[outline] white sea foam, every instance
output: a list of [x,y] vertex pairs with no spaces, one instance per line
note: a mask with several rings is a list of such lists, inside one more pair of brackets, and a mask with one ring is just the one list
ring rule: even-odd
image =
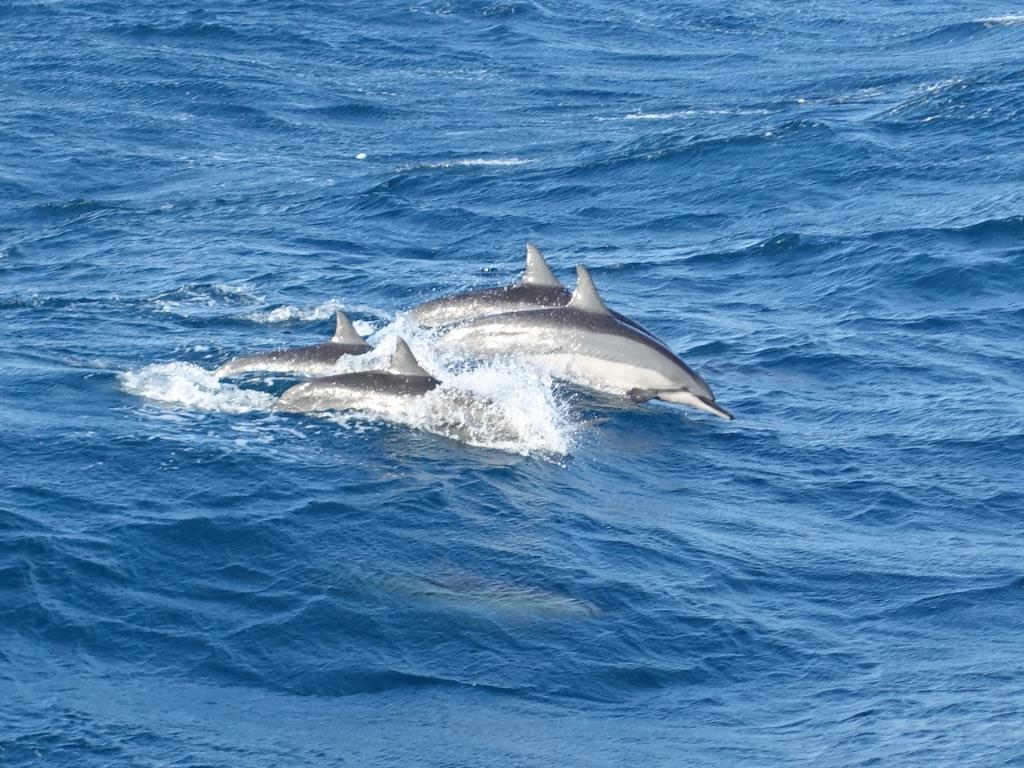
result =
[[491,361],[485,365],[449,374],[443,385],[423,399],[424,409],[423,417],[430,430],[456,438],[471,444],[524,454],[535,453],[566,455],[571,450],[575,427],[562,404],[555,400],[552,378],[541,371],[530,369],[521,363]]
[[[335,299],[331,299],[311,307],[299,307],[291,305],[285,305],[269,310],[251,312],[241,315],[241,319],[263,324],[271,324],[301,321],[318,321],[333,318],[336,312],[340,310],[347,312],[353,311],[377,316],[382,318],[386,316],[368,307],[348,305]],[[375,327],[372,323],[357,319],[353,323],[359,333],[365,335],[373,332]]]
[[227,297],[235,297],[257,299],[261,298],[252,286],[245,283],[233,284],[219,282],[213,284],[212,288],[215,293]]
[[636,112],[625,115],[622,119],[629,120],[656,121],[678,119],[685,119],[697,117],[705,114],[698,110],[690,109],[682,110],[662,112]]
[[397,170],[404,171],[422,169],[444,169],[466,167],[511,167],[529,164],[537,161],[527,158],[471,158],[465,159],[421,162],[402,166]]
[[[389,422],[440,435],[474,446],[523,455],[537,455],[552,458],[570,453],[577,427],[569,415],[567,405],[556,398],[552,378],[522,362],[496,359],[473,367],[461,359],[443,355],[436,346],[434,334],[415,325],[403,314],[371,336],[375,348],[366,355],[341,357],[333,373],[386,369],[398,335],[407,340],[420,363],[443,384],[420,398],[412,398],[385,413],[360,411],[334,412],[318,415],[349,430],[363,431],[372,423]],[[120,375],[122,389],[146,399],[195,410],[240,413],[272,410],[276,399],[272,394],[216,380],[212,372],[190,363],[176,362],[151,365]],[[368,335],[372,327],[359,330]]]
[[263,302],[264,298],[256,292],[253,286],[245,284],[212,283],[214,284],[189,284],[154,298],[153,302],[158,312],[185,317],[190,317],[200,314],[208,314],[207,309],[225,305],[252,304]]
[[966,88],[967,82],[964,78],[958,77],[954,77],[933,83],[929,83],[919,86],[917,90],[929,93],[938,93],[956,88]]
[[[339,372],[386,368],[398,335],[408,342],[420,364],[442,382],[441,386],[420,398],[412,399],[399,410],[388,411],[387,420],[451,438],[471,445],[521,454],[564,455],[571,451],[576,426],[568,415],[566,406],[555,399],[552,377],[520,361],[493,360],[477,366],[469,366],[461,359],[445,355],[436,347],[434,334],[417,326],[403,314],[371,338],[376,348],[368,355],[341,358],[336,367]],[[337,423],[350,425],[370,414],[332,414]]]
[[304,321],[323,320],[333,316],[337,310],[344,309],[344,305],[336,300],[331,300],[310,308],[302,308],[289,305],[284,305],[271,310],[250,312],[241,317],[252,322],[270,324],[297,321]]
[[563,456],[571,450],[570,436],[550,419],[557,416],[557,405],[543,397],[528,397],[525,401],[537,403],[540,407],[529,411],[525,402],[515,403],[509,399],[489,400],[447,382],[423,397],[410,399],[397,408],[390,408],[386,414],[362,411],[328,412],[321,416],[347,429],[363,430],[370,423],[384,421],[405,426],[458,441],[468,445],[522,455]]
[[657,121],[691,119],[709,116],[720,116],[725,115],[742,116],[766,115],[770,113],[765,109],[699,109],[689,108],[687,109],[649,112],[641,111],[633,112],[617,118],[600,117],[595,119],[600,121],[615,120],[644,121]]
[[181,362],[148,365],[137,371],[128,371],[120,375],[121,386],[125,391],[153,401],[183,406],[197,410],[242,413],[269,409],[275,400],[274,396],[264,392],[240,388],[236,385],[219,381],[212,372],[190,363]]

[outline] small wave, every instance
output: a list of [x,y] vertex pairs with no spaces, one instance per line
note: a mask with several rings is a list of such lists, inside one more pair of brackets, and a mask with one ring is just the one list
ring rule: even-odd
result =
[[269,410],[276,398],[269,393],[241,388],[237,385],[221,382],[209,371],[191,363],[173,362],[160,364],[153,364],[136,371],[125,372],[119,377],[123,391],[154,401],[180,405],[199,410],[238,413]]
[[921,84],[902,102],[880,113],[874,119],[896,126],[926,124],[939,120],[961,123],[978,122],[989,124],[1017,124],[1024,113],[1024,103],[1014,90],[1007,88],[1007,82],[974,78],[955,77],[932,83]]
[[403,171],[438,169],[488,167],[515,167],[533,163],[537,161],[529,158],[469,158],[465,159],[430,161],[401,166],[396,170]]
[[940,93],[954,89],[963,89],[972,82],[962,77],[952,77],[933,83],[926,83],[918,88],[919,91],[930,94]]
[[958,22],[935,28],[923,34],[914,34],[904,38],[904,42],[910,44],[939,44],[962,43],[975,39],[986,39],[986,33],[997,34],[999,29],[1024,25],[1024,14],[1018,13],[1010,13],[1001,15],[985,17],[977,19]]
[[719,135],[695,135],[683,138],[678,131],[667,131],[630,140],[611,150],[606,150],[591,158],[565,168],[564,175],[571,176],[648,163],[681,163],[689,159],[707,158],[714,153],[729,152],[788,138],[799,133],[806,135],[816,133],[825,138],[834,134],[834,130],[828,123],[807,119],[785,121],[766,130],[752,130],[740,132],[726,132]]
[[988,219],[966,226],[949,230],[952,232],[972,236],[997,239],[1007,238],[1014,239],[1024,234],[1024,216],[1018,215],[1004,218]]
[[451,569],[439,573],[422,576],[397,577],[393,576],[383,577],[373,585],[384,592],[431,604],[444,609],[502,615],[511,618],[529,619],[541,617],[556,618],[593,618],[602,615],[599,606],[561,592],[531,585],[483,578],[473,573]]
[[621,119],[635,121],[658,121],[680,119],[687,119],[711,116],[749,116],[766,115],[770,112],[765,109],[685,109],[681,110],[658,112],[636,112],[627,114]]
[[1024,578],[1016,576],[1009,580],[994,584],[982,586],[970,586],[960,589],[951,589],[935,594],[917,597],[893,609],[892,613],[905,616],[909,615],[941,620],[953,613],[963,615],[968,613],[978,616],[990,614],[997,606],[1019,607],[1024,600]]
[[[280,323],[318,321],[333,318],[337,311],[356,312],[384,318],[383,314],[368,307],[348,305],[334,299],[332,299],[311,307],[299,307],[292,305],[284,305],[268,310],[251,312],[241,315],[240,319],[262,324],[275,324]],[[373,332],[375,328],[373,324],[367,321],[355,320],[354,324],[359,332],[365,335]]]
[[218,283],[190,283],[156,296],[151,300],[158,312],[191,318],[198,310],[224,305],[251,304],[261,302],[265,299],[256,292],[252,286],[247,284]]
[[987,17],[976,20],[987,27],[1006,26],[1019,26],[1024,25],[1024,14],[1008,14],[1001,16]]
[[672,112],[658,112],[652,113],[638,112],[625,115],[622,119],[629,120],[666,120],[680,118],[687,118],[699,116],[701,113],[696,110],[681,110]]
[[37,217],[48,219],[92,219],[113,212],[124,210],[127,206],[119,201],[108,201],[88,199],[74,199],[66,201],[54,201],[36,204],[30,209]]
[[336,300],[330,300],[311,308],[301,308],[290,305],[283,305],[267,311],[251,312],[241,316],[243,319],[258,323],[271,324],[298,321],[304,321],[323,320],[333,316],[336,311],[344,309],[344,305]]
[[1024,214],[1000,218],[987,219],[960,226],[944,226],[886,230],[873,233],[868,236],[869,240],[883,242],[909,236],[919,238],[961,238],[980,243],[997,243],[1008,242],[1016,245],[1024,233]]
[[661,262],[667,264],[731,262],[748,259],[759,260],[767,259],[782,262],[804,261],[826,250],[829,244],[827,240],[811,237],[793,232],[782,232],[765,239],[741,244],[731,250],[702,252],[676,260]]
[[160,25],[148,23],[124,24],[119,24],[106,28],[108,33],[114,35],[122,35],[130,38],[142,40],[153,38],[184,39],[229,39],[239,37],[239,33],[230,27],[214,22],[201,22],[193,21],[175,25]]
[[302,114],[334,120],[361,119],[365,118],[376,119],[392,115],[397,111],[396,107],[363,99],[351,98],[324,106],[303,109],[298,111]]

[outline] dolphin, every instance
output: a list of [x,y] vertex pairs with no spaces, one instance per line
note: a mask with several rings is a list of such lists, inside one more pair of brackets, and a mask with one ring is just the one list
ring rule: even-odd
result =
[[734,417],[715,403],[715,398],[707,383],[659,340],[625,323],[610,312],[601,299],[587,269],[579,264],[575,291],[566,307],[513,312],[476,318],[453,327],[440,338],[443,344],[480,356],[520,355],[552,372],[556,377],[599,391],[624,395],[638,403],[654,399],[691,406],[729,420]]
[[339,374],[311,380],[294,386],[282,393],[273,407],[281,411],[304,412],[354,410],[373,413],[399,423],[470,444],[490,446],[507,442],[518,444],[524,440],[522,432],[496,405],[493,400],[470,391],[443,387],[441,382],[420,366],[405,341],[398,337],[393,357],[387,369]]
[[[573,295],[554,275],[539,248],[531,243],[527,243],[526,268],[521,279],[511,285],[475,290],[442,297],[418,305],[409,311],[410,318],[420,326],[428,328],[448,325],[485,316],[512,312],[566,307]],[[653,334],[638,323],[610,309],[616,319],[653,338]]]
[[347,355],[361,355],[371,350],[371,346],[360,336],[344,313],[337,310],[335,333],[329,342],[296,348],[278,350],[233,358],[218,368],[214,373],[218,378],[232,376],[251,371],[268,371],[286,373],[313,374],[329,372],[340,357]]
[[417,398],[437,388],[441,383],[419,365],[405,341],[398,337],[395,351],[387,369],[340,374],[311,380],[291,387],[279,397],[276,407],[288,411],[313,411],[354,409],[386,413],[398,411],[413,398]]
[[563,306],[569,301],[571,294],[554,275],[541,252],[534,244],[528,242],[525,272],[519,281],[510,285],[475,290],[443,297],[420,304],[409,311],[410,318],[422,327],[434,327],[492,314]]

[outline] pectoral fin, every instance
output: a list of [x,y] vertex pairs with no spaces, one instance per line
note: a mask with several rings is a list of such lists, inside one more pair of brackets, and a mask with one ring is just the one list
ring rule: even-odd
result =
[[627,396],[634,402],[639,403],[643,403],[655,398],[659,395],[655,390],[635,388],[627,392]]

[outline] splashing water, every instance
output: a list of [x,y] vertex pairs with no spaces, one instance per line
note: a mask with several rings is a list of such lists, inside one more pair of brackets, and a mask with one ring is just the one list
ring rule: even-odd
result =
[[[523,455],[547,457],[563,456],[571,452],[576,426],[565,405],[555,397],[554,380],[547,374],[515,360],[495,360],[477,365],[439,353],[434,332],[419,328],[403,314],[374,334],[372,323],[357,322],[357,328],[370,337],[375,349],[365,355],[340,357],[331,374],[387,369],[398,336],[407,340],[421,365],[443,383],[422,397],[412,398],[387,412],[355,410],[320,414],[324,418],[346,429],[362,431],[367,423],[390,422],[446,437],[469,445]],[[272,410],[277,398],[265,391],[240,387],[217,379],[212,371],[181,361],[149,365],[120,375],[122,390],[153,401],[204,411],[239,413]],[[332,299],[311,310],[294,310],[290,318],[326,319],[342,304]],[[275,378],[264,379],[264,383],[273,383]]]
[[[304,322],[325,320],[332,318],[337,311],[355,312],[385,319],[391,315],[372,308],[359,305],[347,304],[332,298],[312,307],[299,307],[291,305],[282,305],[270,310],[254,311],[239,316],[242,319],[261,324],[273,324],[300,321]],[[358,320],[353,322],[360,334],[371,333],[375,327],[370,323]]]
[[196,410],[241,413],[270,409],[275,401],[274,396],[269,393],[242,388],[236,385],[219,381],[212,372],[190,363],[182,362],[147,365],[140,370],[125,372],[119,377],[123,391],[154,401],[185,406]]

